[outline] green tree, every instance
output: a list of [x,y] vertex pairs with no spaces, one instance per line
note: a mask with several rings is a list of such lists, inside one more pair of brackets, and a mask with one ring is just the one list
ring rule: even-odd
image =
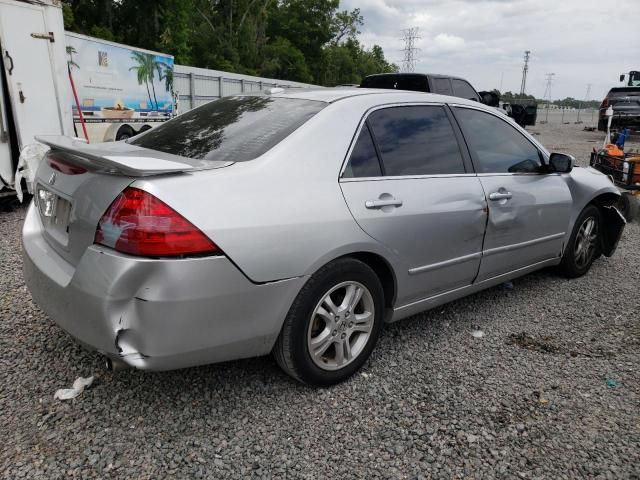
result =
[[[174,55],[176,63],[256,75],[276,76],[280,78],[329,85],[340,83],[356,83],[366,74],[398,70],[395,66],[387,62],[381,47],[375,46],[368,51],[356,40],[364,20],[359,10],[340,10],[339,0],[62,0],[66,29],[73,31]],[[151,76],[140,82],[148,85]],[[151,79],[150,92],[154,89]]]
[[313,78],[305,61],[304,56],[300,50],[293,46],[289,40],[282,38],[278,38],[264,48],[264,62],[261,67],[260,70],[263,75],[269,77],[287,79],[308,83],[312,82]]

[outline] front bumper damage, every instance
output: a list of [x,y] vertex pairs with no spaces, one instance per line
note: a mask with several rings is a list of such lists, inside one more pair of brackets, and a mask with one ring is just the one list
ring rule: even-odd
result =
[[615,252],[627,222],[624,216],[615,205],[604,205],[601,210],[603,219],[602,252],[607,257],[611,257]]
[[166,370],[262,355],[270,352],[289,308],[307,278],[301,277],[264,284],[254,284],[225,256],[181,259],[145,259],[120,254],[112,250],[95,245],[89,246],[77,266],[72,266],[50,248],[42,234],[42,224],[32,204],[26,217],[23,231],[24,271],[25,280],[34,300],[57,324],[83,344],[111,358],[140,369],[151,370]]

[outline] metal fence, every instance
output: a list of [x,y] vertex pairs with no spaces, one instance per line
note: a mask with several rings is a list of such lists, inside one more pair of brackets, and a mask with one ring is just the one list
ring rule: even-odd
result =
[[313,85],[296,82],[244,75],[221,71],[179,65],[175,65],[174,72],[174,90],[177,100],[177,113],[180,114],[216,99],[235,94],[257,92],[270,88],[278,87],[285,88],[298,88],[315,87]]
[[573,108],[548,108],[543,105],[539,105],[537,113],[537,123],[545,123],[558,125],[561,124],[583,124],[586,126],[592,126],[597,127],[598,121],[599,110],[595,108],[580,109],[580,110]]

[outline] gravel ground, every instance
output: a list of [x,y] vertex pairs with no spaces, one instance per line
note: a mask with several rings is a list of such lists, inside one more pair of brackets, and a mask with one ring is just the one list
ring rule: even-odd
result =
[[[588,276],[569,282],[546,270],[472,296],[386,328],[371,359],[361,374],[334,388],[313,391],[286,378],[269,357],[164,373],[106,372],[98,355],[81,349],[34,305],[22,279],[18,236],[25,211],[21,208],[0,214],[0,436],[0,475],[4,478],[357,478],[640,478],[640,224],[629,224],[615,257],[597,261]],[[602,134],[582,132],[579,125],[544,125],[532,129],[546,146],[585,158]],[[53,400],[54,391],[69,385],[78,376],[96,375],[95,383],[73,402]],[[470,335],[476,328],[485,332],[481,339]]]

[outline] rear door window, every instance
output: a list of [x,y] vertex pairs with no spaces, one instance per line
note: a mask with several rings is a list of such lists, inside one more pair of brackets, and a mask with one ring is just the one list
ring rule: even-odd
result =
[[250,96],[226,97],[209,103],[181,115],[143,134],[128,140],[131,144],[150,149],[184,157],[203,160],[240,162],[254,159],[271,149],[325,107],[327,103],[315,101],[286,98],[277,98],[262,95]]
[[353,149],[348,163],[343,174],[343,178],[380,177],[382,173],[379,161],[368,126],[365,124],[360,133]]
[[466,99],[479,101],[479,98],[475,90],[469,83],[463,80],[459,79],[452,79],[453,90],[455,96]]
[[405,107],[391,107],[375,111],[369,116],[368,121],[379,150],[386,176],[453,174],[465,173],[463,161],[453,128],[443,106],[407,106]]

